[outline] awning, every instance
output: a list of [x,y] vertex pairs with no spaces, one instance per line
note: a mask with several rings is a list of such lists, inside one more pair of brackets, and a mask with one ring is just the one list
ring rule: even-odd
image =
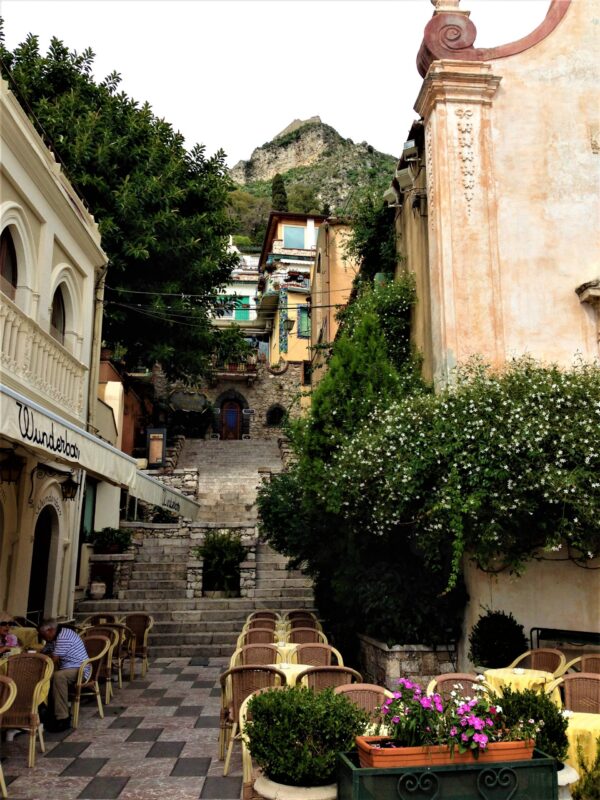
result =
[[145,502],[162,507],[186,518],[196,520],[199,504],[177,491],[167,486],[159,480],[142,472],[138,471],[136,475],[135,483],[129,490],[130,494]]
[[0,385],[0,435],[5,436],[31,450],[36,451],[47,458],[83,469],[115,485],[126,487],[133,485],[136,477],[136,460],[104,441],[46,409],[17,392],[4,385]]
[[33,451],[48,459],[76,468],[81,468],[109,483],[127,488],[130,494],[144,501],[172,511],[187,518],[196,519],[199,505],[178,491],[167,486],[160,481],[137,470],[137,461],[108,443],[89,433],[4,385],[0,384],[0,435]]

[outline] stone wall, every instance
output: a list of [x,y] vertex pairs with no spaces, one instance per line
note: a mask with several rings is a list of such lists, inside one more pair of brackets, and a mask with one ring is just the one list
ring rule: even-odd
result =
[[390,647],[383,643],[364,635],[359,635],[360,645],[360,668],[365,682],[370,682],[392,689],[396,686],[399,678],[404,677],[416,681],[426,688],[430,680],[440,674],[456,671],[456,651],[450,646],[435,649],[422,645],[397,645]]
[[303,367],[301,362],[286,362],[279,371],[271,371],[265,363],[258,363],[257,368],[257,377],[251,386],[240,380],[223,380],[212,386],[203,386],[201,390],[214,406],[218,403],[221,396],[232,390],[243,397],[254,412],[251,416],[248,429],[250,438],[277,440],[281,435],[281,426],[267,426],[266,419],[268,410],[273,406],[280,406],[293,418],[298,417],[300,413],[300,395],[302,391],[302,377]]
[[[221,532],[235,532],[241,535],[242,542],[246,549],[246,560],[240,564],[240,596],[251,598],[255,596],[256,580],[256,550],[258,542],[258,535],[256,527],[222,527],[215,529]],[[203,597],[203,560],[195,555],[195,548],[202,545],[207,534],[211,530],[215,530],[214,526],[209,526],[198,524],[192,524],[190,531],[190,548],[187,569],[187,584],[186,595],[189,599]]]
[[162,473],[156,476],[160,478],[161,482],[173,489],[176,489],[186,496],[195,497],[198,489],[198,478],[199,472],[198,468],[186,468],[184,469],[175,469],[169,474]]

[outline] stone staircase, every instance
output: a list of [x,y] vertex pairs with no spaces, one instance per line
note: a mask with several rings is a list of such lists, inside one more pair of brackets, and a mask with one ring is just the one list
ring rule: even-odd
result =
[[282,610],[301,607],[315,608],[311,582],[298,571],[286,571],[287,559],[259,541],[256,546],[256,583],[253,596],[221,599],[191,597],[188,585],[188,562],[194,531],[227,527],[256,537],[256,492],[260,479],[259,470],[281,471],[282,466],[278,446],[272,442],[248,440],[230,442],[193,440],[186,442],[179,458],[178,468],[199,467],[198,499],[201,505],[199,516],[188,531],[179,531],[168,526],[153,526],[159,530],[147,531],[138,548],[128,588],[119,593],[119,599],[80,602],[75,616],[80,619],[96,611],[111,611],[120,615],[140,611],[150,613],[155,621],[150,637],[151,654],[155,657],[228,656],[233,652],[238,635],[248,614],[259,608]]

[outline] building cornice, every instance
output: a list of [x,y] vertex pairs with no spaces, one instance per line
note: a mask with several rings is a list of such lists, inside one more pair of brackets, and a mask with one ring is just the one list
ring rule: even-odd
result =
[[420,116],[427,120],[432,110],[438,102],[449,102],[490,105],[502,79],[491,72],[491,65],[478,62],[458,62],[451,60],[441,60],[433,63],[423,83],[415,104],[415,109]]

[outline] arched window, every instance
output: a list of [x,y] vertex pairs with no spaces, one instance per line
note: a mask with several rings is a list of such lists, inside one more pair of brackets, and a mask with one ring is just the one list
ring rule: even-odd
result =
[[65,334],[65,323],[66,319],[64,298],[62,288],[58,287],[54,295],[52,304],[51,323],[51,335],[62,344],[64,344]]
[[285,410],[282,406],[278,405],[272,405],[268,410],[266,416],[266,422],[267,426],[273,427],[277,427],[281,426],[285,417]]
[[12,236],[7,227],[2,233],[0,239],[0,288],[2,292],[8,296],[11,300],[15,301],[18,274],[16,253]]

